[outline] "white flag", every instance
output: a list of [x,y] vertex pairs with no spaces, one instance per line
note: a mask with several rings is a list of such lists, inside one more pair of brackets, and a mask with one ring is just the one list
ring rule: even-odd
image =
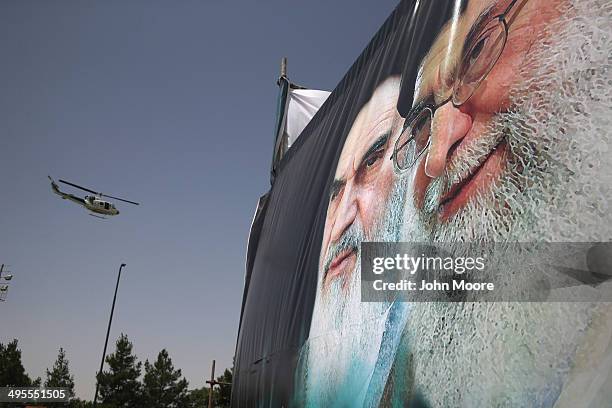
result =
[[306,89],[290,89],[288,98],[288,102],[285,131],[289,148],[295,142],[303,130],[326,100],[330,93],[329,91]]

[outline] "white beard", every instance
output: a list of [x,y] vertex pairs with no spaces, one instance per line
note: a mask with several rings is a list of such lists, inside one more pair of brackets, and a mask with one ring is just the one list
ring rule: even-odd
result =
[[569,13],[577,13],[580,17],[565,17],[550,26],[542,36],[552,35],[548,44],[535,44],[517,76],[527,79],[511,90],[512,109],[493,118],[484,133],[470,147],[472,158],[482,157],[504,134],[509,144],[509,161],[499,180],[489,193],[478,197],[447,222],[438,222],[435,214],[441,193],[447,185],[465,172],[471,164],[463,157],[450,163],[446,175],[433,181],[427,193],[423,211],[415,209],[411,198],[407,198],[406,219],[405,237],[409,240],[420,239],[437,242],[532,242],[554,242],[607,241],[612,238],[612,212],[609,207],[612,194],[612,133],[612,85],[612,61],[610,33],[610,3],[599,0],[578,1]]
[[[548,43],[536,43],[518,77],[530,78],[511,92],[514,108],[511,112],[497,115],[483,139],[485,145],[505,131],[510,148],[510,163],[491,193],[470,203],[447,223],[440,224],[428,213],[415,209],[411,196],[406,199],[404,240],[432,242],[579,242],[612,240],[612,212],[609,207],[612,189],[611,131],[612,91],[612,37],[610,30],[612,3],[598,0],[574,0],[573,5],[560,21],[547,27],[552,34]],[[405,350],[411,355],[414,379],[405,381],[404,386],[416,390],[431,407],[520,406],[598,406],[599,401],[610,401],[610,368],[612,364],[612,351],[604,352],[612,332],[612,306],[607,303],[417,303],[411,305],[403,339]],[[594,379],[609,384],[589,389],[575,385],[586,378],[586,385]],[[435,190],[427,199],[437,200]],[[524,170],[518,174],[518,162]],[[598,369],[601,378],[594,377]]]
[[[320,273],[309,338],[302,351],[300,366],[303,371],[300,376],[305,383],[297,385],[301,388],[303,405],[315,407],[322,406],[343,406],[363,403],[377,360],[390,304],[385,302],[361,302],[361,255],[360,248],[357,252],[356,268],[351,275],[348,286],[343,288],[341,279],[336,279],[330,283],[326,291],[322,291],[322,281]],[[405,190],[405,182],[396,181],[380,222],[373,229],[373,236],[364,238],[370,241],[397,242],[400,238]],[[359,224],[356,228],[363,229]]]

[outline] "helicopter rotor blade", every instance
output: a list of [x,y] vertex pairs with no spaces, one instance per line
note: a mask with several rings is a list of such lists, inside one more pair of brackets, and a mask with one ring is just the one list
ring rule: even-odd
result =
[[69,185],[88,192],[100,197],[105,197],[129,203],[135,205],[140,205],[139,203],[132,201],[112,196],[100,193],[84,187],[78,185],[61,179],[59,179],[59,182]]
[[84,191],[86,191],[96,195],[100,195],[101,194],[97,192],[70,182],[60,179],[59,178],[59,182],[75,187]]
[[117,200],[121,201],[135,205],[140,205],[139,203],[124,199],[108,195],[104,194],[98,194],[101,196]]

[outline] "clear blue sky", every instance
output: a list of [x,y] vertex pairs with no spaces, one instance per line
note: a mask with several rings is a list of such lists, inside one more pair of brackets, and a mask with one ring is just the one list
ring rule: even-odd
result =
[[[162,348],[168,349],[175,366],[182,369],[192,388],[202,386],[215,358],[218,370],[232,365],[243,287],[246,240],[257,197],[267,191],[280,57],[289,57],[289,77],[296,82],[315,88],[332,90],[394,7],[398,0],[270,1],[45,1],[7,0],[0,2],[0,192],[0,263],[8,263],[15,275],[6,302],[0,304],[0,343],[18,338],[26,370],[31,377],[44,376],[45,368],[52,366],[60,346],[66,349],[79,397],[92,399],[118,266],[127,262],[120,286],[108,351],[122,331],[128,334],[141,361],[154,359]],[[83,209],[52,194],[46,174],[143,203],[140,207],[120,204],[121,215],[105,222],[89,216]]]

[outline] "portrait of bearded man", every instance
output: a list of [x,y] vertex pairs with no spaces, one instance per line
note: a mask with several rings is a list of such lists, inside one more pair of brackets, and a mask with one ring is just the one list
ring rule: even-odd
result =
[[[413,106],[404,123],[404,130],[395,147],[394,161],[399,172],[410,179],[412,191],[407,215],[416,220],[407,235],[422,235],[423,239],[447,242],[462,241],[563,240],[607,241],[612,234],[600,225],[600,217],[609,217],[608,206],[612,184],[607,149],[610,145],[609,122],[610,99],[609,1],[470,0],[465,11],[448,23],[422,61],[417,78]],[[556,227],[549,225],[553,220],[560,224]]]
[[[611,130],[612,90],[612,2],[603,0],[469,0],[444,27],[421,62],[417,77],[413,102],[395,146],[392,159],[397,172],[409,183],[405,204],[403,241],[452,243],[527,242],[608,242],[612,240],[612,213],[609,208],[612,189]],[[493,303],[410,303],[403,335],[381,404],[387,406],[399,401],[421,407],[528,406],[549,407],[608,406],[612,398],[612,309],[610,303],[533,303],[501,302]]]
[[361,266],[361,243],[367,241],[397,241],[402,227],[404,184],[398,182],[391,160],[394,138],[398,133],[401,122],[396,106],[400,88],[400,76],[389,76],[377,85],[368,101],[362,106],[352,124],[342,149],[330,189],[320,256],[318,284],[309,337],[301,357],[302,374],[298,376],[303,382],[300,386],[303,394],[297,406],[341,406],[365,401],[367,389],[378,355],[389,305],[382,303],[362,303],[360,290]]

